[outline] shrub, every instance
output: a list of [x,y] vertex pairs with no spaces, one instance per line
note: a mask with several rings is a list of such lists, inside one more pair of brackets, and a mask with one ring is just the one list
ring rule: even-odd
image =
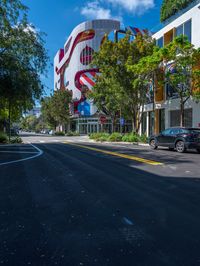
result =
[[8,142],[8,138],[6,134],[2,132],[0,132],[0,143],[7,143]]
[[107,133],[91,133],[89,136],[90,139],[93,139],[97,141],[107,141],[110,135]]
[[122,141],[122,135],[120,133],[116,132],[112,133],[109,137],[108,140],[112,142],[117,142]]
[[127,142],[138,142],[139,140],[139,135],[136,133],[127,133],[129,134],[125,134],[122,138],[122,141]]
[[105,142],[103,141],[108,141],[110,136],[108,133],[100,133],[102,134],[98,139],[98,141]]
[[76,132],[71,131],[67,132],[66,136],[79,136],[81,135],[77,132]]
[[160,15],[161,22],[165,21],[166,20],[177,13],[179,11],[187,7],[190,3],[196,1],[194,0],[163,0],[163,2],[161,8],[161,13],[160,11],[161,17]]
[[148,143],[148,139],[146,135],[144,134],[140,136],[140,142],[144,143]]
[[55,132],[55,135],[58,136],[65,136],[65,133],[61,131],[59,132]]
[[14,144],[15,143],[22,143],[22,139],[18,136],[14,137],[12,137],[10,141],[10,143]]

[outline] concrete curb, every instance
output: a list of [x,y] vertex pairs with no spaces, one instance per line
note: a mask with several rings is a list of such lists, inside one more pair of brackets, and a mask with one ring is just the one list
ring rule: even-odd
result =
[[102,141],[97,141],[88,139],[89,142],[101,144],[117,144],[115,145],[120,144],[130,146],[136,145],[134,146],[140,146],[149,147],[149,144],[145,143],[142,143],[138,142],[140,143],[135,142],[131,143],[133,142],[129,143],[131,142],[112,142],[104,141],[100,142]]

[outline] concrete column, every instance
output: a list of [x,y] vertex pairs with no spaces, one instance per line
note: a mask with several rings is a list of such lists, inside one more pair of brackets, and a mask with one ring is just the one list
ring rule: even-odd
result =
[[147,137],[149,137],[149,112],[147,112],[146,122],[147,128]]

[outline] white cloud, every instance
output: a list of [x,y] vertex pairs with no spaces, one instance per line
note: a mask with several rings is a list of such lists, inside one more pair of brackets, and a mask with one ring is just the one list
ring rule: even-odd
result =
[[123,8],[127,10],[128,11],[136,13],[135,12],[143,13],[147,10],[154,7],[154,0],[106,0],[109,2],[115,5]]
[[93,18],[100,19],[108,19],[112,18],[110,9],[106,9],[100,6],[98,2],[96,1],[92,2],[88,2],[85,7],[84,6],[81,10],[81,14],[85,16],[90,19],[95,19]]

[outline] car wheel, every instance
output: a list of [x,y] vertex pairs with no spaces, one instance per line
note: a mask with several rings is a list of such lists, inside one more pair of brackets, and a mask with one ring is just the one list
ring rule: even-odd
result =
[[176,148],[177,152],[182,153],[184,153],[186,150],[185,145],[183,141],[178,141],[176,144]]
[[150,145],[151,149],[157,149],[158,147],[156,144],[156,143],[155,139],[153,139],[150,141]]
[[200,149],[198,148],[196,149],[198,153],[200,153]]

